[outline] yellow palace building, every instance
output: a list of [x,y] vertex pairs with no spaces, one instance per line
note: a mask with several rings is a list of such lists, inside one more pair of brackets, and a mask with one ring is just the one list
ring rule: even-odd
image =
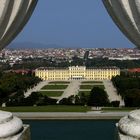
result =
[[35,70],[35,75],[43,80],[110,80],[113,76],[120,75],[120,69],[116,67],[112,67],[96,68],[87,68],[84,66],[70,66],[72,67],[64,68],[58,68],[42,67]]

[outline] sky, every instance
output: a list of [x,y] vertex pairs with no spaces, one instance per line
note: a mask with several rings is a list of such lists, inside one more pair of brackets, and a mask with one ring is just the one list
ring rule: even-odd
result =
[[13,42],[29,42],[45,44],[54,44],[59,45],[65,47],[78,48],[130,48],[135,47],[121,32],[114,23],[104,7],[102,0],[39,0],[36,8],[30,20],[27,24],[23,30],[17,37]]

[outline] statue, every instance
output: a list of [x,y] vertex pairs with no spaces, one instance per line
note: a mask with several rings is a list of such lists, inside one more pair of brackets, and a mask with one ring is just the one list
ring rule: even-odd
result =
[[130,40],[139,48],[140,48],[140,0],[103,0],[103,2],[108,12],[116,24],[120,29],[128,38]]
[[[140,0],[103,0],[103,2],[110,15],[116,24],[125,35],[139,48],[140,48]],[[140,110],[138,110],[131,112],[129,115],[122,118],[117,125],[118,133],[118,140],[136,140],[140,139]]]
[[2,49],[10,43],[18,34],[23,28],[29,19],[33,12],[38,0],[0,0],[0,50]]

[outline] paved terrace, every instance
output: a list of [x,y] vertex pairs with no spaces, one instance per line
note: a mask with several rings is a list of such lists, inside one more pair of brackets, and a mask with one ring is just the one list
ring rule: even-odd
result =
[[91,112],[83,113],[78,113],[68,112],[70,113],[60,112],[47,113],[41,112],[35,113],[29,112],[31,113],[24,113],[26,112],[22,113],[20,112],[16,113],[12,113],[22,119],[40,120],[55,120],[53,119],[60,120],[71,120],[73,119],[78,120],[82,119],[80,120],[87,119],[85,120],[90,119],[97,119],[95,120],[104,119],[119,119],[123,117],[124,116],[128,115],[129,112],[107,112],[93,111],[89,111]]

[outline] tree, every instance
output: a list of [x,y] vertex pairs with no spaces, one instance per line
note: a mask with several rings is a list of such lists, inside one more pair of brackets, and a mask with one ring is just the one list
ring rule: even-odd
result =
[[111,104],[113,107],[119,107],[120,103],[120,101],[112,101]]
[[109,101],[107,93],[102,89],[98,87],[94,87],[91,91],[88,99],[88,105],[93,106],[107,106],[109,103]]
[[65,105],[73,105],[75,101],[75,99],[74,95],[69,96],[68,98],[64,98],[58,102],[60,103],[58,104]]
[[81,103],[82,105],[86,105],[88,101],[88,97],[86,96],[84,92],[82,92],[80,96]]
[[75,103],[76,105],[80,105],[81,103],[80,97],[77,95],[75,97]]
[[126,108],[127,107],[140,107],[140,89],[130,89],[126,91],[125,90],[125,95],[124,100]]
[[27,89],[32,87],[41,81],[42,80],[34,76],[18,74],[11,72],[7,73],[0,73],[0,102],[6,102],[4,101],[12,97],[13,98],[17,98],[17,96],[23,96],[23,93],[28,90]]
[[121,76],[117,76],[112,78],[112,81],[114,85],[117,89],[118,93],[122,96],[123,99],[125,96],[125,91],[127,91],[129,89],[139,89],[140,85],[140,78],[139,77],[127,76],[123,76],[125,75]]
[[64,98],[58,102],[60,103],[58,104],[63,105],[72,105],[72,101],[68,98]]

